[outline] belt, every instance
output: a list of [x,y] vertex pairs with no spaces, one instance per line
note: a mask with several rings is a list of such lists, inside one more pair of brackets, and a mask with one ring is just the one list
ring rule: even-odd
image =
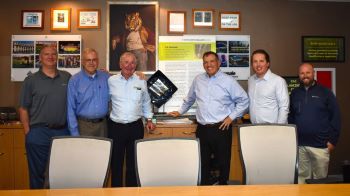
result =
[[203,127],[219,127],[223,122],[222,121],[220,122],[211,124],[207,124],[203,125],[199,123],[198,124]]
[[138,121],[142,121],[140,117],[139,119],[138,119],[135,121],[128,123],[124,123],[114,122],[112,119],[111,121],[117,124],[122,125],[132,125],[138,123],[140,122]]
[[90,119],[82,117],[78,117],[78,120],[80,120],[93,123],[97,123],[102,122],[105,118],[104,117],[102,118]]
[[30,126],[34,128],[39,127],[45,127],[51,129],[63,129],[67,128],[67,125],[65,124],[62,125],[58,124],[49,124],[43,123],[39,123],[37,124],[32,125]]

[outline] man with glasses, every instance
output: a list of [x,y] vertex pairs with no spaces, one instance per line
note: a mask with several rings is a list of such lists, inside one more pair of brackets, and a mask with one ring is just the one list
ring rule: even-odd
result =
[[72,136],[76,136],[83,135],[105,137],[107,136],[107,124],[106,117],[108,112],[109,94],[108,82],[109,74],[103,71],[97,70],[99,63],[98,54],[96,50],[87,47],[83,52],[83,57],[82,61],[83,69],[69,80],[67,100],[68,98],[67,113],[68,127]]

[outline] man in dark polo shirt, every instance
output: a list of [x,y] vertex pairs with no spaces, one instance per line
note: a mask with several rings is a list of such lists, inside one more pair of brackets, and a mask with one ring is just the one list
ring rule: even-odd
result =
[[30,188],[35,189],[43,188],[44,184],[44,175],[48,159],[51,138],[55,136],[70,135],[66,124],[67,87],[68,81],[71,75],[67,72],[57,70],[57,50],[55,47],[45,46],[41,51],[39,56],[42,66],[42,68],[37,72],[27,77],[23,84],[20,96],[20,105],[19,112],[21,121],[23,125],[26,137],[26,148],[28,161],[30,181]]

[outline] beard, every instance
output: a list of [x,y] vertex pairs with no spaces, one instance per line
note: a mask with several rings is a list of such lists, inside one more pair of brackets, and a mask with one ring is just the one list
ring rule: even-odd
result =
[[308,87],[312,85],[314,80],[313,78],[307,77],[303,77],[305,78],[301,78],[303,79],[301,80],[303,84],[303,85]]

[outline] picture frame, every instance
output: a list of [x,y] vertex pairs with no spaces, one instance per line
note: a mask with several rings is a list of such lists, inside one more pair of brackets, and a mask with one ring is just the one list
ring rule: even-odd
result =
[[21,13],[21,28],[24,29],[43,29],[44,27],[44,19],[45,13],[44,15],[44,10],[22,10]]
[[229,31],[233,30],[237,30],[237,31],[241,30],[241,16],[240,12],[220,12],[219,15],[219,30],[229,30]]
[[51,12],[50,16],[51,20],[50,21],[50,26],[51,26],[50,30],[55,31],[70,31],[71,29],[71,8],[51,8]]
[[317,80],[317,83],[320,84],[325,87],[329,89],[336,95],[336,68],[317,68],[315,67],[314,69],[315,73],[314,78],[315,76],[315,80]]
[[[158,33],[159,5],[158,1],[143,1],[145,2],[137,1],[108,1],[107,4],[107,60],[106,65],[108,70],[113,73],[120,71],[119,61],[121,54],[127,51],[135,54],[137,61],[137,65],[136,70],[148,74],[154,73],[157,69],[158,65]],[[136,34],[136,30],[141,37],[141,42],[137,45],[128,43],[136,43],[131,40]],[[132,37],[128,37],[130,34]]]
[[186,11],[168,11],[167,14],[167,32],[170,34],[182,34],[186,33]]
[[203,28],[214,28],[214,16],[215,10],[213,9],[192,9],[192,24],[193,28],[198,28],[196,27]]
[[301,37],[302,55],[302,61],[305,62],[345,62],[345,37],[343,36],[303,36]]
[[78,9],[77,12],[78,29],[79,28],[85,29],[83,28],[92,29],[99,29],[101,26],[101,13],[100,9]]

